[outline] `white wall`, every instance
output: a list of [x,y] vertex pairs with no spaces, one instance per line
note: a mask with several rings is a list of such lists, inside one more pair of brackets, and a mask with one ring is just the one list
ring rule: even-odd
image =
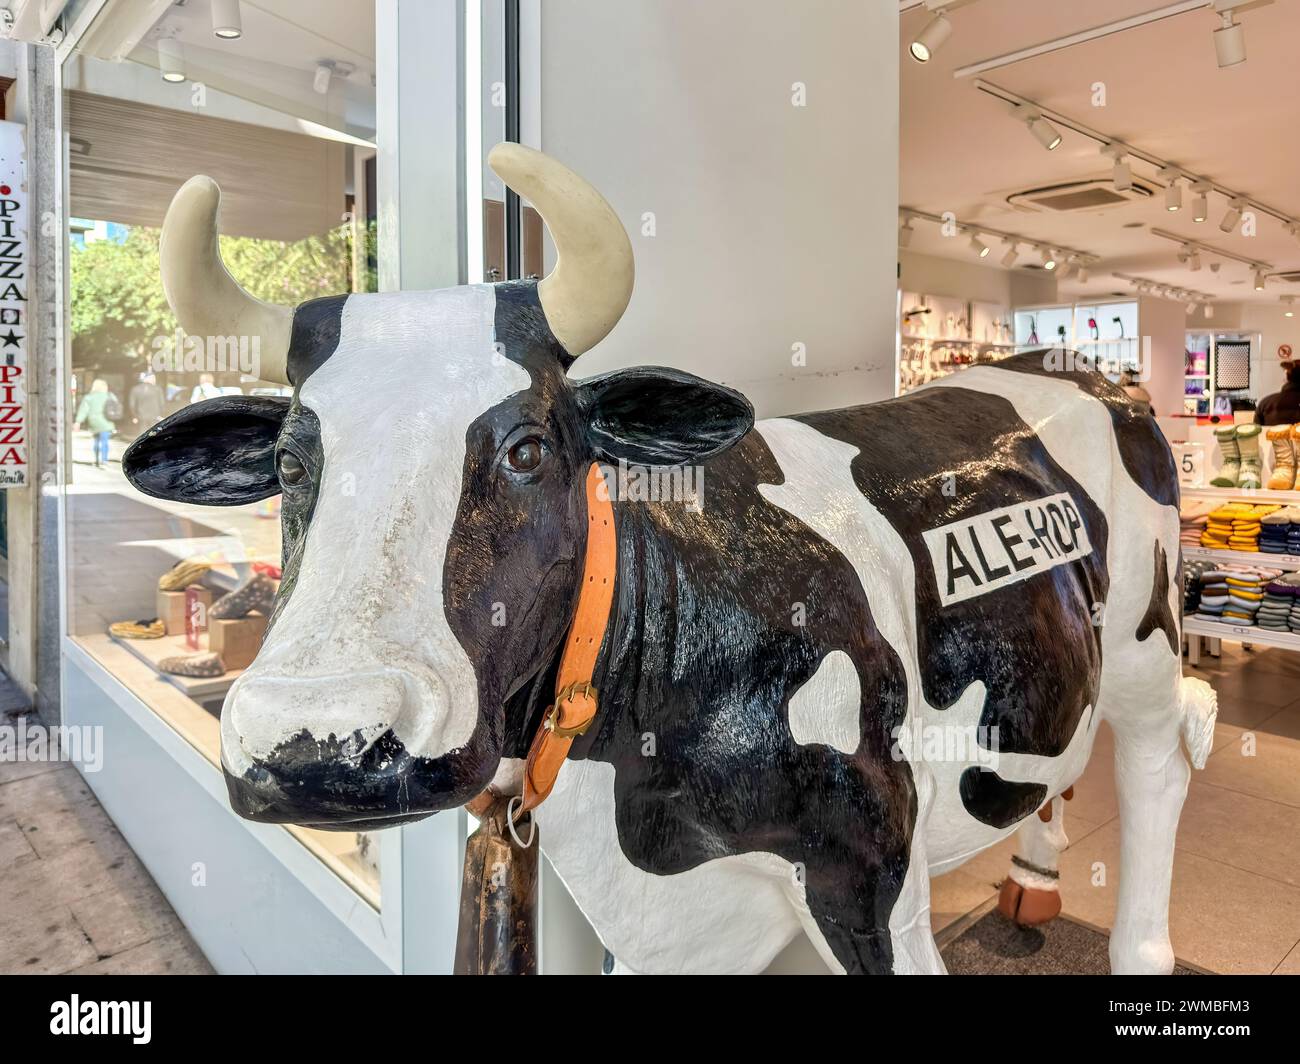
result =
[[1012,308],[1051,303],[1057,300],[1057,283],[1053,274],[1042,271],[1011,270],[977,263],[901,250],[898,253],[900,269],[899,285],[905,291],[1001,304]]
[[[793,3],[777,0],[547,0],[541,28],[541,147],[582,174],[606,195],[630,231],[637,260],[637,284],[630,307],[616,331],[576,367],[577,376],[637,363],[674,365],[735,386],[747,393],[762,415],[834,407],[892,396],[894,371],[898,142],[898,5],[826,0]],[[806,107],[791,105],[794,82],[806,84]],[[806,346],[806,367],[792,365],[792,344]],[[654,212],[656,235],[642,235],[642,213]]]
[[1150,342],[1150,376],[1143,384],[1151,396],[1152,408],[1160,417],[1183,412],[1185,358],[1188,317],[1183,303],[1159,298],[1140,297],[1138,301],[1138,322],[1143,344]]

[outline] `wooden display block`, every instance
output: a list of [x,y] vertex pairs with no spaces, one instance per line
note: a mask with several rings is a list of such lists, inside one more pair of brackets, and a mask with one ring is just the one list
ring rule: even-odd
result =
[[[187,614],[186,598],[187,590],[173,591],[158,590],[157,595],[157,616],[163,621],[167,635],[185,635]],[[203,604],[204,616],[214,600],[214,593],[206,588],[199,588],[194,593],[197,601]]]
[[268,618],[262,614],[252,613],[242,618],[232,619],[209,618],[208,637],[208,649],[219,654],[227,670],[243,669],[251,664],[259,649],[268,623]]

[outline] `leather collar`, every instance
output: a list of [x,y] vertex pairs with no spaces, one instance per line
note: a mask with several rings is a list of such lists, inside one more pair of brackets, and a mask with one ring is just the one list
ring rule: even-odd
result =
[[[566,637],[556,680],[555,700],[547,709],[532,742],[525,763],[522,801],[512,809],[516,822],[539,805],[550,793],[575,738],[586,733],[598,712],[598,693],[592,682],[599,653],[608,625],[613,599],[617,561],[617,540],[612,506],[600,466],[592,462],[585,481],[588,522],[585,558],[577,608]],[[465,807],[477,816],[497,798],[488,788]]]

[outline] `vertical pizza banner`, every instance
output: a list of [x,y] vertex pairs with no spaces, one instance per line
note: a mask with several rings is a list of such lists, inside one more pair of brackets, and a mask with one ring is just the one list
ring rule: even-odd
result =
[[26,401],[27,343],[30,317],[28,307],[28,251],[27,178],[25,168],[25,126],[0,120],[0,488],[20,487],[28,484],[27,405]]

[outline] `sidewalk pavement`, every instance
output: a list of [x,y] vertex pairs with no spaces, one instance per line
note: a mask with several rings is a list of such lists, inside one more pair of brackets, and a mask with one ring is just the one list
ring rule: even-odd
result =
[[[74,767],[66,762],[4,760],[0,762],[0,974],[209,974],[213,971],[166,900]],[[0,672],[0,727],[20,727],[29,711],[21,691]]]

